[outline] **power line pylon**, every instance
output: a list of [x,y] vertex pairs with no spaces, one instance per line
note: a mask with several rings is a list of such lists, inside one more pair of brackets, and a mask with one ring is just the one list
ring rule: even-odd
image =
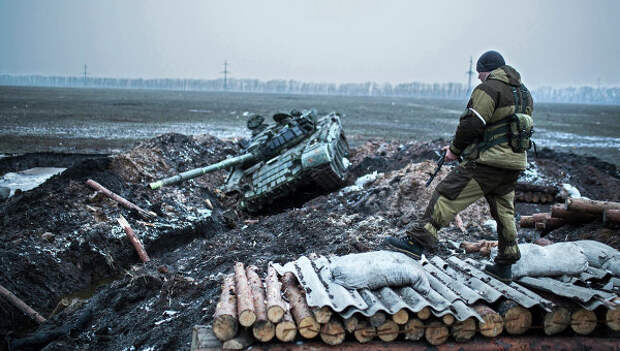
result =
[[224,65],[224,71],[220,72],[224,74],[224,90],[227,90],[227,88],[228,74],[231,73],[228,69],[229,64],[228,64],[227,60],[225,60]]
[[83,71],[83,82],[84,86],[86,86],[87,78],[87,66],[88,65],[84,64]]
[[471,93],[472,89],[472,77],[474,73],[473,70],[473,58],[470,56],[469,70],[465,73],[468,74],[468,86],[466,95],[469,97]]

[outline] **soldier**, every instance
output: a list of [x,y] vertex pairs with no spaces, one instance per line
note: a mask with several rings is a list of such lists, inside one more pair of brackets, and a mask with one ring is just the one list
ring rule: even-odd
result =
[[[521,258],[516,239],[517,232],[514,217],[514,202],[516,181],[522,171],[526,168],[527,158],[526,151],[530,146],[529,136],[531,136],[533,101],[529,92],[521,82],[520,75],[513,67],[506,65],[502,56],[497,51],[488,51],[481,56],[477,62],[478,77],[482,83],[475,88],[464,112],[461,116],[453,141],[442,149],[446,152],[445,159],[449,161],[456,160],[461,156],[465,161],[458,166],[438,185],[422,218],[411,222],[405,229],[407,239],[386,238],[385,245],[388,249],[400,251],[418,259],[424,251],[435,246],[438,240],[437,233],[440,228],[449,224],[458,213],[483,196],[487,199],[492,216],[497,223],[498,243],[498,254],[493,265],[485,266],[486,272],[505,282],[512,281],[511,265]],[[509,138],[511,123],[517,117],[527,118],[530,123],[525,149],[513,147],[513,142]]]

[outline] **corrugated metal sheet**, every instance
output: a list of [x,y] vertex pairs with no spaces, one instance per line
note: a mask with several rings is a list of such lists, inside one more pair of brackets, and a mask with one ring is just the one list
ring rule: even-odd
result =
[[[609,272],[599,269],[591,268],[575,279],[570,279],[563,281],[557,279],[524,277],[517,282],[506,284],[484,273],[481,269],[480,263],[470,259],[461,259],[456,256],[451,256],[445,259],[438,256],[420,262],[427,273],[431,289],[427,294],[422,295],[412,287],[385,287],[376,290],[362,289],[348,289],[332,281],[329,266],[330,262],[328,258],[321,256],[313,259],[303,256],[297,260],[283,265],[273,264],[274,268],[281,274],[292,272],[306,291],[307,304],[312,307],[328,306],[346,319],[356,313],[369,317],[381,311],[390,314],[394,314],[403,308],[415,313],[429,306],[433,314],[439,317],[450,314],[460,321],[472,317],[481,319],[471,306],[479,301],[492,303],[504,298],[512,300],[526,308],[537,306],[548,311],[555,305],[530,289],[540,290],[573,300],[585,308],[591,310],[603,305],[612,306],[612,301],[618,297],[615,293],[578,286],[572,283],[578,282],[582,283],[590,279],[603,279],[610,276]],[[611,277],[610,281],[612,288],[617,278]]]

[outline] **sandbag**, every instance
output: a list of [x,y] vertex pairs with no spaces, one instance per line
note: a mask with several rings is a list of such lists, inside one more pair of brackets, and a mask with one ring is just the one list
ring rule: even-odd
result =
[[[588,267],[588,260],[579,246],[572,242],[562,242],[546,246],[542,246],[527,243],[518,245],[521,253],[521,259],[512,265],[512,271],[513,279],[517,279],[525,276],[535,277],[548,276],[577,275],[585,271]],[[491,256],[494,260],[497,254],[497,249],[493,248]]]
[[583,251],[588,260],[589,264],[594,267],[604,269],[610,271],[616,276],[620,276],[620,252],[612,247],[600,242],[592,240],[580,240],[575,242]]
[[329,266],[331,274],[332,280],[336,283],[350,289],[359,289],[364,288],[375,289],[387,286],[410,286],[414,289],[422,294],[427,294],[430,288],[426,272],[419,263],[404,254],[390,251],[377,251],[357,254],[351,254],[333,259]]

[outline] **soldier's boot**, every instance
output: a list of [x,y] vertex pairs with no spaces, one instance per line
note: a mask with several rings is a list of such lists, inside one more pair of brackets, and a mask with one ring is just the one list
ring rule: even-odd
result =
[[410,239],[399,239],[391,236],[387,236],[384,240],[383,244],[384,248],[392,251],[401,252],[417,260],[419,260],[424,252],[424,248],[416,242]]
[[509,285],[512,281],[512,277],[511,264],[504,264],[496,263],[492,265],[486,265],[484,269],[485,272],[495,278]]
[[387,249],[404,253],[415,259],[420,259],[423,253],[429,248],[433,246],[436,242],[435,236],[428,232],[425,228],[424,221],[413,221],[406,227],[404,231],[406,235],[402,240],[394,237],[387,237],[384,241],[384,247]]

